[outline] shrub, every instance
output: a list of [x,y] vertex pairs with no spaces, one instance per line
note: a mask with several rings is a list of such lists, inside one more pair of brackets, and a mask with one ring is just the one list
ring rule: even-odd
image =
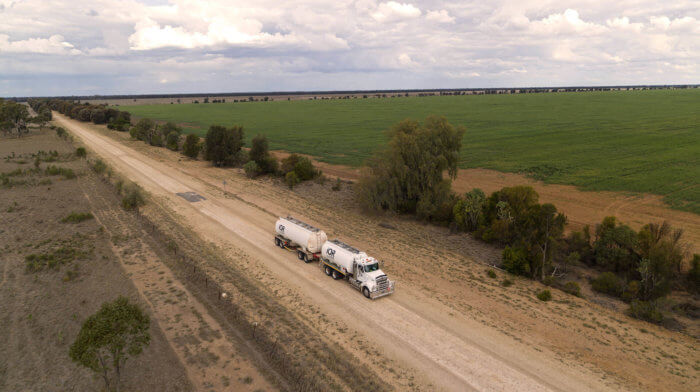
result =
[[294,171],[289,171],[285,176],[285,182],[289,187],[291,189],[300,182],[299,178],[298,177]]
[[296,175],[299,181],[299,182],[313,179],[321,174],[319,170],[316,169],[310,159],[296,154],[292,154],[282,160],[281,165],[281,169],[282,173],[288,173],[293,171]]
[[78,223],[82,222],[86,220],[93,219],[93,215],[90,213],[82,213],[72,212],[71,214],[67,216],[62,219],[61,220],[62,223]]
[[700,254],[694,254],[691,268],[688,274],[688,280],[691,287],[691,291],[700,292]]
[[107,169],[107,165],[100,159],[96,159],[94,163],[90,166],[96,173],[100,174],[104,173]]
[[663,320],[663,315],[658,309],[657,302],[653,301],[645,301],[633,300],[628,310],[628,314],[632,317],[654,323],[660,324]]
[[211,125],[208,131],[205,140],[205,155],[206,159],[212,162],[216,166],[234,166],[244,161],[241,149],[244,144],[243,138],[244,132],[242,126],[236,126],[228,128],[217,125]]
[[176,152],[179,148],[180,136],[176,131],[172,131],[166,135],[166,147],[171,150]]
[[501,283],[502,286],[504,287],[508,287],[512,285],[513,283],[514,282],[510,279],[506,278]]
[[578,283],[573,281],[570,281],[565,284],[563,288],[563,291],[572,295],[579,297],[581,296],[580,287]]
[[196,159],[199,155],[201,148],[201,144],[198,136],[192,134],[188,134],[185,139],[183,146],[183,154],[191,158]]
[[636,280],[631,280],[627,285],[624,290],[622,294],[622,299],[627,302],[631,301],[635,299],[639,296],[640,282]]
[[124,195],[122,199],[122,205],[124,209],[128,210],[132,210],[137,209],[141,206],[145,204],[145,200],[142,193],[141,189],[137,185],[133,184],[129,184],[122,187]]
[[504,269],[509,272],[516,275],[530,275],[530,267],[526,250],[522,248],[506,246],[502,254],[503,266]]
[[58,137],[62,138],[66,138],[67,137],[67,133],[65,129],[61,127],[56,127],[58,128],[55,128],[56,133]]
[[612,272],[604,272],[592,281],[592,288],[596,291],[607,294],[613,296],[618,297],[622,294],[623,290],[623,283],[619,277]]
[[495,271],[491,269],[486,270],[487,274],[490,278],[497,278],[497,275]]
[[86,149],[83,147],[78,147],[75,152],[76,156],[82,158],[86,157]]
[[545,277],[542,282],[547,286],[552,286],[555,282],[556,281],[554,277],[552,276],[545,276]]
[[332,191],[339,191],[341,190],[342,182],[340,179],[341,178],[337,178],[335,182],[331,187]]
[[248,178],[253,178],[259,175],[261,171],[260,168],[256,162],[251,160],[244,165],[243,168]]
[[48,175],[61,175],[66,179],[73,179],[77,177],[72,169],[60,167],[52,165],[49,165],[45,170],[45,174]]
[[542,301],[546,301],[544,302],[551,300],[552,296],[550,291],[547,289],[543,290],[541,290],[541,291],[537,293],[537,298]]

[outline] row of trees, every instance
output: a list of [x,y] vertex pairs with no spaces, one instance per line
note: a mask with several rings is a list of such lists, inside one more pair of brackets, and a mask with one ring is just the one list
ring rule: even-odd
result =
[[99,105],[69,101],[58,99],[31,99],[27,102],[38,114],[48,109],[48,111],[53,110],[77,120],[87,122],[92,122],[96,124],[106,124],[111,129],[122,131],[129,131],[131,124],[131,118],[129,112],[122,111],[109,107],[105,104]]
[[4,135],[15,134],[19,137],[28,132],[28,127],[27,125],[30,120],[29,112],[27,106],[8,100],[4,100],[0,98],[0,128]]
[[552,203],[540,203],[538,193],[530,186],[506,187],[488,196],[478,188],[463,195],[456,195],[451,189],[451,180],[456,177],[463,130],[450,124],[443,117],[429,117],[422,123],[408,120],[398,123],[388,131],[389,143],[371,159],[357,187],[358,202],[368,210],[414,214],[420,219],[444,225],[470,233],[481,240],[503,246],[502,267],[511,273],[541,280],[546,284],[559,286],[567,291],[578,293],[576,282],[559,282],[569,265],[580,262],[604,272],[593,284],[593,288],[631,301],[634,316],[658,321],[658,317],[648,317],[650,310],[654,310],[656,300],[666,295],[675,287],[696,291],[700,282],[700,256],[696,255],[691,270],[683,272],[683,262],[689,256],[687,244],[682,240],[682,230],[674,229],[667,223],[646,225],[638,233],[610,216],[597,226],[593,237],[589,228],[564,236],[567,219]]

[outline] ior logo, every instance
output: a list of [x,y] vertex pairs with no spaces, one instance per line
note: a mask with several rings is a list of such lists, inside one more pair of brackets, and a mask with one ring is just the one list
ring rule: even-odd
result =
[[285,228],[285,226],[283,225],[279,225],[279,230],[282,232],[284,232]]
[[328,248],[326,252],[329,257],[334,258],[334,256],[336,252],[334,249]]

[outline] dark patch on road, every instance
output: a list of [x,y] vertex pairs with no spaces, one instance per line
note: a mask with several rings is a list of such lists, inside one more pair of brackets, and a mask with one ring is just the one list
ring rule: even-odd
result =
[[206,198],[194,192],[189,192],[175,193],[179,196],[190,202],[196,202],[204,200],[206,200]]

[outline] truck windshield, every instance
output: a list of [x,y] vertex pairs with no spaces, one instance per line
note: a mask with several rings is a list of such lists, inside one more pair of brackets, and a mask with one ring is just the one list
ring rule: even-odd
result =
[[374,264],[365,265],[365,271],[368,272],[375,271],[379,269],[378,263],[374,263]]

